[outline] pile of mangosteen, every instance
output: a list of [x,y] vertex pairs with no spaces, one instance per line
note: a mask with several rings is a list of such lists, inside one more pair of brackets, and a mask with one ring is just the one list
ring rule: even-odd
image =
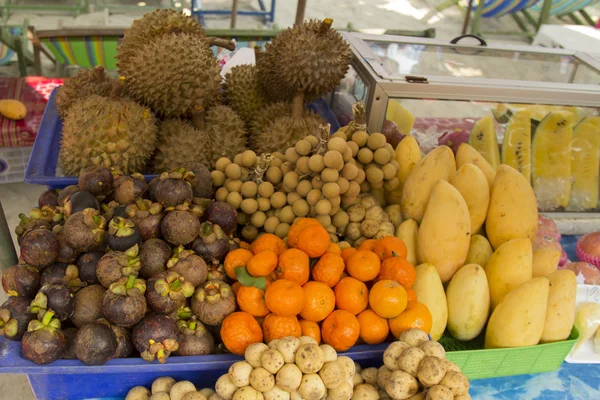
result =
[[222,320],[235,310],[235,300],[226,279],[222,264],[227,253],[240,246],[235,236],[237,228],[237,212],[226,203],[213,200],[212,178],[208,169],[199,163],[164,173],[149,182],[140,174],[125,176],[118,171],[100,167],[90,167],[80,174],[78,184],[59,190],[48,190],[40,196],[38,207],[32,209],[28,216],[22,214],[16,230],[20,247],[19,264],[9,267],[2,277],[2,285],[9,298],[0,308],[0,334],[10,340],[21,341],[23,356],[37,364],[47,364],[59,359],[78,359],[87,365],[102,365],[112,358],[141,356],[144,360],[164,362],[169,355],[202,355],[220,351],[218,332]]

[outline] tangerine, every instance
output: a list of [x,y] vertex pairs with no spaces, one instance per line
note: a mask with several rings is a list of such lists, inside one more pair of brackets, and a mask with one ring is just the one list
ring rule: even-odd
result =
[[331,237],[325,228],[319,224],[320,225],[312,225],[305,228],[300,232],[298,239],[297,248],[303,251],[311,258],[321,257],[327,250],[331,242]]
[[337,255],[341,255],[342,251],[338,244],[333,242],[331,242],[327,250],[328,253],[332,253]]
[[305,302],[305,295],[301,286],[294,282],[286,279],[282,279],[272,282],[266,289],[265,297],[266,305],[271,312],[280,316],[289,317],[298,315],[303,310]]
[[360,325],[355,315],[345,310],[334,310],[323,322],[321,331],[323,342],[331,346],[337,351],[346,351],[356,343],[360,334]]
[[278,265],[275,271],[275,277],[278,279],[287,279],[295,282],[299,285],[303,285],[309,280],[310,268],[310,261],[308,255],[302,251],[297,249],[287,249],[279,256]]
[[409,305],[417,302],[417,297],[416,292],[412,289],[407,289],[407,306]]
[[314,339],[318,343],[316,344],[321,344],[321,333],[319,325],[315,322],[306,320],[304,319],[300,319],[299,322],[302,331],[301,335],[310,337]]
[[241,286],[236,294],[236,298],[238,305],[242,311],[248,312],[250,314],[255,317],[264,317],[270,312],[266,305],[265,298],[265,291],[264,291],[253,286]]
[[334,287],[340,280],[345,268],[344,262],[341,256],[331,253],[325,253],[314,266],[312,270],[312,274],[313,280],[323,283],[330,287]]
[[274,252],[279,256],[281,253],[287,249],[287,246],[283,240],[277,236],[269,233],[265,233],[258,237],[250,246],[250,251],[255,255],[265,250],[270,250]]
[[278,255],[274,251],[270,250],[264,250],[260,252],[255,254],[247,263],[247,270],[250,275],[257,277],[267,276],[277,267],[278,263]]
[[374,239],[366,239],[368,240],[364,240],[359,246],[358,250],[367,251],[373,251],[374,248],[377,241]]
[[346,262],[347,262],[350,257],[357,252],[357,249],[350,247],[343,250],[342,251],[341,255],[345,263]]
[[303,287],[305,298],[305,302],[304,307],[300,314],[303,319],[314,322],[319,322],[325,319],[335,308],[335,296],[333,290],[324,283],[315,281],[309,281]]
[[385,341],[389,333],[389,328],[387,320],[378,316],[372,309],[368,309],[358,314],[357,319],[360,325],[360,337],[366,344],[379,344]]
[[382,280],[375,283],[372,287],[369,294],[369,305],[380,317],[388,319],[397,317],[399,315],[407,308],[407,293],[403,286],[397,282],[392,280]]
[[246,267],[247,263],[253,256],[252,252],[248,250],[240,248],[232,251],[228,253],[224,261],[224,269],[228,277],[234,280],[237,280],[235,272],[235,268],[242,267]]
[[296,248],[301,231],[306,227],[315,225],[320,225],[317,219],[311,218],[299,218],[293,223],[288,232],[287,239],[288,247],[292,248]]
[[340,282],[335,286],[334,291],[336,302],[336,306],[338,309],[345,310],[355,315],[356,315],[366,309],[369,303],[369,294],[366,284],[352,277],[347,277],[340,280]]
[[242,311],[232,313],[225,318],[221,326],[220,333],[223,343],[230,352],[237,355],[244,355],[246,348],[251,344],[263,341],[263,333],[260,326],[254,317],[248,313]]
[[381,265],[380,260],[374,252],[365,250],[359,250],[354,254],[352,255],[346,263],[346,269],[349,275],[363,282],[371,281],[377,277],[380,271]]
[[430,332],[432,325],[432,316],[427,306],[422,303],[416,302],[410,305],[401,314],[394,318],[388,320],[390,330],[395,338],[399,338],[400,334],[405,331],[414,328],[420,329],[427,333]]
[[279,339],[288,336],[300,337],[302,334],[302,330],[299,322],[296,316],[286,317],[270,313],[263,320],[262,326],[265,343],[268,343],[275,339]]
[[399,257],[393,257],[385,259],[382,263],[380,271],[377,277],[377,280],[382,280],[387,279],[394,280],[401,284],[407,290],[412,288],[416,279],[416,271],[412,264],[408,261]]
[[406,246],[402,240],[394,236],[389,236],[378,240],[375,245],[373,251],[377,254],[381,261],[385,260],[392,257],[398,257],[402,259],[406,259],[407,255],[407,250]]

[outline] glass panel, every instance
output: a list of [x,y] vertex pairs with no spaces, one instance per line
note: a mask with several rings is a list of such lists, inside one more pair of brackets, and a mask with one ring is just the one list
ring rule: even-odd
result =
[[575,57],[552,54],[545,54],[522,52],[516,52],[511,50],[465,49],[442,46],[367,41],[366,42],[385,67],[395,75],[435,75],[439,76],[481,78],[563,83],[600,84],[600,71],[592,68]]
[[599,211],[600,155],[600,108],[527,104],[512,104],[485,102],[407,99],[389,99],[385,126],[395,125],[401,134],[410,134],[416,138],[423,152],[427,153],[440,145],[448,145],[456,154],[462,143],[469,142],[493,166],[503,163],[513,166],[529,179],[535,191],[539,209],[543,211]]
[[329,100],[330,106],[341,126],[345,126],[353,119],[352,108],[353,104],[359,101],[367,104],[368,92],[369,89],[355,70],[352,65],[351,65],[346,75],[332,94]]

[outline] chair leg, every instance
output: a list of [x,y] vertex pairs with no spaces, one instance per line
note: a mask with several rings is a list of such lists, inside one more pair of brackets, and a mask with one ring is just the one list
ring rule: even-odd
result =
[[17,36],[14,39],[15,46],[14,50],[17,56],[18,65],[19,69],[20,76],[23,77],[27,76],[26,64],[27,62],[25,55],[23,51],[23,44],[21,38]]
[[518,15],[517,13],[513,13],[511,14],[510,14],[513,19],[517,24],[522,31],[524,32],[528,32],[528,28],[527,26]]
[[582,9],[578,11],[589,25],[594,26],[596,25],[596,21],[594,21],[592,17],[584,10],[586,9]]
[[551,0],[544,0],[537,25],[536,26],[536,30],[534,31],[538,32],[542,25],[546,23],[549,17],[553,1]]
[[447,1],[436,7],[435,9],[437,12],[441,12],[451,7],[458,5],[459,1],[460,0],[447,0]]
[[577,15],[573,13],[570,13],[566,15],[572,20],[574,24],[579,25],[584,25],[583,21],[577,17]]
[[473,3],[474,0],[469,0],[467,9],[461,33],[464,35],[468,32],[467,31],[470,21]]
[[231,14],[231,19],[230,28],[233,29],[236,27],[237,16],[239,5],[239,0],[233,0],[233,2]]
[[484,5],[484,1],[479,1],[473,19],[471,26],[471,33],[475,35],[479,35],[480,33],[480,24],[481,22]]

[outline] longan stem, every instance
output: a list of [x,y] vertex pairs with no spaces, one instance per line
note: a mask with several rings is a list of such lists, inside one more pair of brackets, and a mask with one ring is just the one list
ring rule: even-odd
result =
[[297,119],[301,119],[303,117],[304,107],[304,90],[302,89],[297,89],[297,91],[293,98],[292,103],[292,108],[291,113],[293,118]]

